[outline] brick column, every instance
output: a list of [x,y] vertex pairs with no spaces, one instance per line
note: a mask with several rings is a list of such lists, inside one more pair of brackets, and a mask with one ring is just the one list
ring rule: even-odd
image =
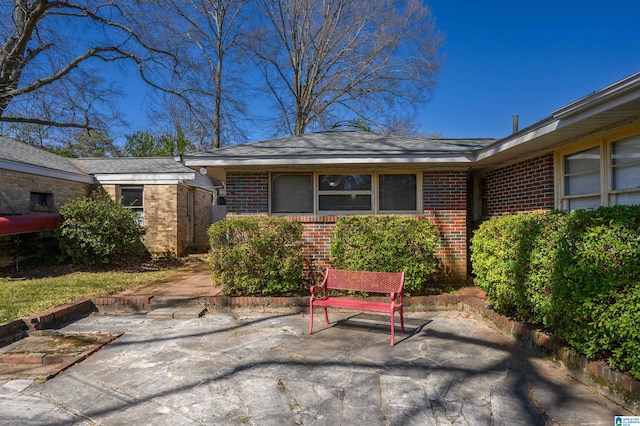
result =
[[448,278],[457,281],[465,281],[467,276],[467,171],[443,171],[441,172],[424,172],[423,177],[423,215],[438,227],[440,241],[437,256],[445,266]]

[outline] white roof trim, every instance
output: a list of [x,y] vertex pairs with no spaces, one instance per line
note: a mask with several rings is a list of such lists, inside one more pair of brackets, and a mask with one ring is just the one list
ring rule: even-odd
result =
[[168,173],[164,174],[154,173],[139,173],[117,174],[113,173],[103,174],[94,174],[95,178],[102,184],[178,184],[190,180],[195,180],[197,174],[195,173],[184,172],[186,173]]
[[552,132],[559,128],[560,120],[554,120],[542,124],[538,127],[520,135],[515,137],[509,137],[501,140],[487,147],[482,148],[477,151],[475,157],[475,161],[479,161],[490,157],[494,155],[520,145],[531,141],[539,137]]
[[195,166],[226,167],[249,166],[269,166],[292,165],[341,165],[364,164],[416,164],[447,163],[469,163],[473,162],[473,156],[464,155],[452,156],[440,156],[437,155],[428,157],[424,156],[398,157],[339,157],[299,158],[285,157],[260,159],[252,158],[233,157],[225,158],[184,158],[185,165],[192,167]]
[[630,91],[637,90],[640,86],[640,72],[616,82],[604,88],[582,98],[570,104],[558,109],[552,113],[552,118],[564,119],[611,100],[616,100],[616,104],[621,104],[628,100],[628,96],[623,96]]
[[12,162],[14,161],[0,159],[0,169],[10,170],[12,171],[36,175],[46,177],[89,184],[95,184],[96,180],[92,176],[84,174],[68,172],[19,162]]

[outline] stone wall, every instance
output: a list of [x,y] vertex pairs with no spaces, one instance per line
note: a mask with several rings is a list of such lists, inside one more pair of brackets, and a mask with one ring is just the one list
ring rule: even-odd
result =
[[[6,170],[0,170],[0,181],[2,184],[0,187],[0,214],[33,214],[44,211],[51,212],[58,212],[60,206],[72,199],[85,196],[93,186],[89,184],[32,174]],[[53,194],[53,205],[51,210],[39,209],[35,210],[30,207],[30,192]]]
[[[188,187],[183,185],[143,185],[143,194],[144,225],[147,230],[144,240],[144,244],[151,253],[156,254],[170,253],[181,256],[193,252],[204,252],[208,247],[208,238],[206,233],[211,221],[211,210],[212,196],[210,192],[197,188]],[[114,200],[117,196],[118,190],[117,185],[103,185],[105,189]],[[192,217],[189,221],[189,191],[193,191],[193,209],[191,213]]]

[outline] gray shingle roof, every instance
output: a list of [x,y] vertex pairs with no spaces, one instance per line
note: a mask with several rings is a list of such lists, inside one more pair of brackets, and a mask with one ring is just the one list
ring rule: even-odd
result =
[[53,170],[66,172],[76,174],[86,174],[76,166],[71,159],[54,154],[34,146],[9,138],[0,136],[0,159],[20,163],[41,167]]
[[438,139],[412,138],[351,131],[327,131],[258,142],[226,147],[210,151],[188,155],[188,157],[247,158],[257,158],[333,156],[348,157],[374,156],[378,157],[393,156],[432,156],[458,154],[473,154],[476,150],[496,141],[493,139]]
[[81,158],[71,160],[74,164],[88,174],[123,174],[146,173],[193,173],[193,170],[176,161],[173,157],[135,158],[126,157],[124,158]]

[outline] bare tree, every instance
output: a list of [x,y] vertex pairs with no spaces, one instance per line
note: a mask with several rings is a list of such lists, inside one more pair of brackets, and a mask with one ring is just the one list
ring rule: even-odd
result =
[[[172,84],[175,93],[180,93],[178,99],[167,101],[166,97],[161,98],[164,106],[182,105],[183,109],[187,109],[190,120],[198,126],[201,138],[210,137],[211,145],[215,148],[220,147],[222,140],[234,142],[247,140],[241,124],[246,115],[244,96],[246,85],[244,78],[245,72],[239,68],[238,38],[242,36],[242,28],[248,18],[244,10],[249,0],[158,0],[162,6],[166,26],[170,27],[173,35],[171,42],[175,43],[177,37],[183,48],[179,50],[182,73],[176,74]],[[203,139],[202,148],[206,147]]]
[[166,71],[166,64],[158,61],[158,55],[164,55],[164,59],[171,59],[169,52],[156,49],[141,37],[141,28],[135,26],[136,18],[142,15],[144,2],[134,2],[135,9],[126,9],[112,0],[100,1],[82,1],[14,0],[0,3],[0,122],[25,123],[62,128],[88,129],[105,127],[105,119],[112,117],[105,107],[117,92],[111,87],[103,85],[103,81],[93,69],[99,62],[133,61],[144,80],[153,85],[153,73],[159,70]]
[[392,107],[411,108],[428,98],[441,62],[437,52],[442,41],[428,7],[418,0],[261,0],[265,22],[253,38],[252,49],[257,58],[256,64],[261,72],[286,128],[290,134],[301,134],[310,128],[327,128],[330,123],[352,118],[373,122]]

